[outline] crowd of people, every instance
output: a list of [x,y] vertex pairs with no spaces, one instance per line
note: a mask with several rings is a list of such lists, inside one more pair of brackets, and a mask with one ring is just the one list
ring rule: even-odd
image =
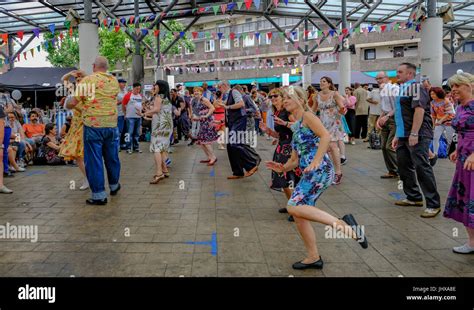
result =
[[450,92],[431,86],[428,77],[423,77],[421,84],[415,80],[416,66],[405,62],[397,68],[397,83],[392,83],[385,72],[379,72],[375,79],[376,85],[374,89],[358,83],[340,93],[330,77],[323,77],[319,82],[319,90],[312,86],[305,90],[297,85],[270,89],[268,94],[254,87],[249,90],[244,84],[231,87],[228,81],[221,81],[212,89],[205,83],[188,91],[181,84],[171,90],[167,82],[159,80],[154,85],[150,98],[143,96],[139,82],[132,84],[131,91],[127,91],[126,81],[108,74],[108,60],[100,56],[95,60],[91,76],[77,70],[63,77],[65,83],[94,85],[94,96],[75,93],[63,99],[63,107],[74,112],[63,128],[56,128],[54,122],[43,123],[42,114],[35,110],[28,112],[29,123],[21,125],[17,106],[8,102],[0,105],[0,138],[3,142],[2,168],[5,172],[0,178],[0,193],[13,193],[4,183],[3,176],[9,176],[9,170],[19,172],[38,157],[44,157],[46,164],[56,165],[75,162],[85,178],[80,190],[90,189],[92,195],[85,203],[93,205],[107,205],[103,165],[105,165],[111,195],[116,195],[121,188],[119,151],[125,150],[128,154],[141,153],[140,140],[146,140],[144,133],[149,132],[149,151],[153,154],[156,168],[149,184],[157,184],[170,176],[169,168],[171,147],[185,139],[190,147],[198,145],[206,157],[199,162],[208,166],[215,166],[218,160],[213,145],[217,145],[217,151],[226,150],[232,171],[227,180],[236,180],[252,176],[258,170],[261,160],[256,148],[257,137],[265,137],[275,146],[273,159],[265,164],[271,171],[270,188],[283,193],[288,200],[287,205],[277,211],[290,214],[288,220],[295,222],[308,253],[305,259],[292,265],[294,269],[323,268],[323,263],[316,244],[315,233],[310,222],[319,222],[347,233],[364,248],[368,247],[367,238],[357,228],[358,224],[353,215],[348,214],[339,219],[316,207],[317,200],[329,186],[342,184],[343,166],[347,161],[345,147],[356,144],[356,139],[372,143],[378,136],[387,172],[381,179],[401,179],[406,198],[396,201],[395,205],[409,207],[426,205],[421,217],[432,218],[440,213],[441,204],[432,167],[436,161],[442,135],[450,145],[457,133],[457,146],[449,157],[457,165],[443,215],[463,223],[466,227],[469,238],[467,243],[452,250],[457,253],[474,253],[474,211],[472,181],[472,171],[474,167],[474,104],[473,95],[474,75],[467,73],[458,73],[449,79]]

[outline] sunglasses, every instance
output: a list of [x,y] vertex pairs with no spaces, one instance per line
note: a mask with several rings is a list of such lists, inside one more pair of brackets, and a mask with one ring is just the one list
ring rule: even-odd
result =
[[271,95],[269,96],[268,97],[268,98],[272,99],[275,98],[276,98],[280,95]]

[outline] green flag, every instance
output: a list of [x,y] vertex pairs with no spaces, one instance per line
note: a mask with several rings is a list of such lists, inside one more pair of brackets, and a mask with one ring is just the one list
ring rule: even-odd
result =
[[238,3],[237,1],[237,6],[238,10],[241,10],[242,4],[243,6],[243,1],[239,1]]
[[212,6],[212,8],[214,12],[214,13],[216,16],[219,9],[219,6],[218,5],[216,6]]

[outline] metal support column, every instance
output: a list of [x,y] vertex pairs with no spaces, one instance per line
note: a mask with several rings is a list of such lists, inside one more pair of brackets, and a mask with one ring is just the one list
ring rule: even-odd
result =
[[[338,89],[340,94],[344,96],[345,88],[350,86],[351,82],[351,54],[346,45],[344,40],[348,40],[345,36],[341,44],[340,49],[341,51],[339,55],[338,69],[340,78],[339,88]],[[347,30],[347,0],[341,0],[341,16],[342,28]],[[370,11],[371,9],[367,10]]]
[[[144,58],[141,54],[140,43],[137,36],[137,38],[134,43],[135,45],[134,53],[132,63],[132,69],[133,83],[143,83],[144,75]],[[135,29],[139,29],[140,18],[139,13],[139,0],[134,0],[134,11]]]
[[92,0],[84,0],[84,21],[79,24],[79,47],[80,65],[80,69],[84,70],[88,74],[92,74],[92,65],[99,54],[99,47],[98,26],[92,22]]

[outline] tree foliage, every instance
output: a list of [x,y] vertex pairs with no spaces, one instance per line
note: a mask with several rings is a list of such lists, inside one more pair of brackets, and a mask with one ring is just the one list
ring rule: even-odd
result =
[[[109,29],[102,27],[99,28],[99,53],[108,59],[112,70],[113,70],[118,62],[123,62],[127,65],[131,63],[131,57],[134,52],[135,42],[125,33],[123,28],[119,31],[115,33],[113,25]],[[71,38],[69,34],[65,34],[61,42],[56,32],[56,34],[54,46],[50,43],[53,38],[53,34],[49,32],[44,34],[44,39],[48,42],[47,53],[47,60],[55,67],[79,67],[79,40],[78,31],[76,30]],[[162,31],[165,31],[165,35],[160,36],[160,46],[161,52],[165,50],[175,38],[173,32],[180,32],[184,30],[185,26],[179,22],[174,20],[170,20],[165,22],[172,32],[161,26]],[[182,53],[184,48],[194,51],[194,43],[189,38],[185,37],[179,40],[166,54],[177,54]],[[153,30],[142,40],[154,49],[156,49],[156,39],[153,35]],[[141,46],[140,51],[142,55],[148,54],[149,50]],[[129,29],[133,36],[135,32],[134,27],[130,25]],[[142,28],[146,25],[141,24]]]

